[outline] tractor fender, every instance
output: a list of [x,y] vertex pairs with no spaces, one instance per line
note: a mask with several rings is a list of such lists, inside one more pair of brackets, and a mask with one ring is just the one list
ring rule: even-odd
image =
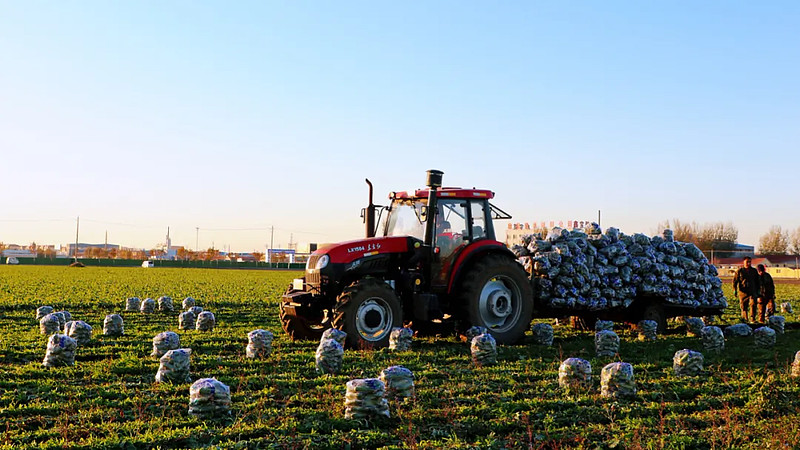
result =
[[468,245],[458,256],[454,262],[451,269],[447,293],[452,294],[453,290],[458,284],[458,280],[465,271],[477,261],[490,254],[500,254],[516,261],[515,255],[501,242],[492,240],[479,240]]

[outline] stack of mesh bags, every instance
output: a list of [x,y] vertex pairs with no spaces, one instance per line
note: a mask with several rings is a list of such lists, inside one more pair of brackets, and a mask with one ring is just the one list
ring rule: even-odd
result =
[[601,396],[606,397],[618,398],[627,397],[633,397],[636,393],[636,387],[632,365],[624,362],[616,362],[606,365],[601,372]]
[[553,328],[550,324],[544,323],[537,323],[531,327],[534,343],[538,345],[551,346],[553,342],[554,337],[554,333]]
[[195,298],[194,300],[191,296],[185,298],[182,302],[182,307],[185,311],[192,307],[196,305]]
[[791,376],[794,377],[800,377],[800,351],[798,351],[795,355],[791,367]]
[[109,314],[104,318],[103,327],[103,334],[107,336],[120,336],[124,334],[124,327],[123,318],[118,314]]
[[321,338],[320,343],[328,339],[332,339],[338,342],[340,346],[344,347],[346,341],[347,333],[341,330],[334,328],[329,328],[324,331]]
[[747,324],[743,323],[739,323],[737,324],[731,325],[725,328],[724,333],[725,337],[729,338],[732,337],[747,337],[752,335],[753,331],[751,327]]
[[190,310],[188,310],[179,314],[178,321],[178,325],[179,329],[186,330],[194,330],[196,325],[196,317],[194,313]]
[[319,374],[334,374],[338,373],[342,366],[343,356],[344,354],[343,347],[339,342],[334,339],[325,339],[320,342],[315,354],[316,369]]
[[793,313],[792,308],[792,306],[790,302],[784,302],[780,304],[780,310],[782,313],[791,314]]
[[77,320],[79,321],[70,321],[65,324],[64,330],[66,334],[76,340],[77,344],[80,346],[84,346],[90,342],[92,337],[92,327],[84,321]]
[[125,308],[126,311],[139,311],[141,306],[141,302],[140,298],[136,297],[130,297],[126,299]]
[[605,330],[609,331],[613,331],[614,326],[614,322],[612,321],[601,320],[597,320],[595,324],[595,330],[596,332]]
[[190,372],[190,361],[191,349],[185,348],[170,350],[160,357],[160,365],[155,377],[155,382],[187,383],[191,381]]
[[249,358],[261,358],[269,356],[272,350],[273,333],[269,331],[261,329],[257,329],[248,333],[248,344],[246,348],[246,356]]
[[52,313],[55,309],[51,306],[42,306],[37,308],[36,313],[36,320],[39,320],[48,314]]
[[409,399],[413,397],[414,391],[414,377],[412,371],[404,367],[395,365],[388,367],[381,372],[379,379],[384,383],[386,390],[386,394],[389,399]]
[[151,298],[145,298],[141,303],[140,307],[140,311],[143,313],[153,313],[155,310],[155,305],[156,307],[155,301]]
[[712,352],[721,352],[725,346],[725,339],[722,330],[716,326],[706,326],[701,331],[701,337],[705,350]]
[[380,379],[374,378],[358,379],[351,380],[346,383],[347,388],[345,398],[345,419],[369,419],[379,417],[390,417],[388,403],[385,397],[385,385]]
[[571,394],[576,394],[588,391],[591,387],[591,374],[592,370],[590,362],[580,358],[571,357],[563,361],[559,367],[558,378],[559,385]]
[[466,342],[471,344],[472,340],[477,336],[484,334],[489,334],[488,329],[482,326],[472,326],[464,332],[464,338]]
[[197,316],[195,328],[199,331],[213,331],[215,324],[215,317],[213,313],[209,311],[203,311]]
[[174,309],[173,301],[171,297],[167,296],[160,296],[157,301],[158,310],[162,312],[172,312]]
[[61,332],[61,328],[60,323],[57,316],[53,313],[49,313],[42,317],[39,322],[40,330],[41,334],[48,335]]
[[775,315],[768,318],[767,325],[771,328],[778,334],[784,334],[785,330],[785,319],[783,316],[779,316]]
[[641,341],[651,341],[657,339],[657,322],[652,320],[642,320],[637,323],[638,339]]
[[684,320],[687,330],[688,336],[700,336],[702,329],[706,326],[702,319],[694,317],[689,317]]
[[753,333],[756,347],[771,347],[775,345],[776,341],[776,334],[775,330],[767,326],[757,328]]
[[473,338],[471,342],[471,355],[473,363],[478,367],[496,364],[497,360],[497,355],[496,340],[489,334],[482,334]]
[[538,302],[551,307],[592,311],[628,307],[639,293],[663,297],[668,303],[684,306],[728,307],[721,288],[722,284],[717,275],[717,270],[694,244],[675,242],[669,229],[661,236],[649,237],[643,234],[626,235],[615,228],[608,228],[605,234],[599,233],[599,226],[594,224],[583,230],[575,229],[571,231],[557,227],[552,229],[544,240],[539,234],[523,236],[520,244],[512,246],[512,250],[532,277]]
[[607,330],[603,330],[595,333],[595,341],[596,357],[612,357],[618,353],[619,351],[620,340],[618,336],[615,332]]
[[230,388],[226,385],[213,378],[204,378],[197,381],[191,385],[190,390],[189,414],[196,417],[205,419],[217,417],[229,414],[231,402]]
[[411,349],[413,338],[413,331],[411,328],[403,327],[396,327],[391,330],[389,341],[389,349],[395,351],[407,351]]
[[698,375],[702,372],[704,359],[702,353],[687,349],[683,349],[675,352],[673,359],[673,369],[676,376],[694,376]]
[[167,351],[177,349],[180,347],[180,338],[178,334],[170,331],[166,331],[158,334],[153,338],[153,349],[150,355],[159,358],[164,355]]
[[46,354],[42,363],[46,367],[69,366],[73,366],[75,361],[75,351],[78,344],[74,339],[66,335],[60,334],[54,334],[49,337],[47,347]]

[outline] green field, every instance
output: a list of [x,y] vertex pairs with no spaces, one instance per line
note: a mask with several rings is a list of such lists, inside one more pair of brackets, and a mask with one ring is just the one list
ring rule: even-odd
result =
[[[415,339],[412,352],[346,350],[342,373],[330,377],[316,374],[314,359],[317,342],[292,342],[281,332],[276,309],[281,292],[298,272],[196,269],[88,268],[0,266],[0,414],[3,433],[0,448],[180,448],[184,447],[257,448],[797,448],[800,444],[800,379],[789,378],[790,364],[800,345],[800,331],[791,326],[772,349],[756,348],[751,337],[726,341],[726,350],[719,355],[705,354],[705,374],[695,378],[678,378],[672,372],[672,355],[683,347],[703,351],[699,338],[686,337],[681,324],[670,322],[670,333],[653,342],[639,342],[634,332],[619,325],[616,329],[622,340],[619,358],[595,358],[593,333],[576,331],[566,326],[555,326],[556,338],[552,348],[532,345],[529,335],[521,345],[499,347],[498,365],[478,369],[471,364],[469,347],[454,337]],[[230,417],[203,421],[187,414],[190,384],[154,384],[159,362],[150,355],[153,335],[168,330],[180,333],[182,347],[192,348],[192,379],[214,377],[231,387],[233,404]],[[345,382],[355,378],[377,377],[384,368],[399,363],[415,373],[416,398],[406,403],[390,403],[392,418],[365,422],[344,419]],[[78,348],[75,367],[43,368],[47,337],[40,334],[34,311],[43,304],[71,312],[74,320],[84,320],[95,328],[90,344]],[[211,333],[177,330],[177,314],[123,312],[125,297],[172,296],[177,306],[188,295],[217,317],[217,328]],[[612,360],[633,363],[638,393],[632,400],[612,401],[599,396],[600,369]],[[560,362],[575,355],[592,363],[594,388],[583,395],[566,396],[556,382]],[[248,331],[266,328],[276,334],[272,355],[262,361],[245,358]],[[114,339],[102,335],[103,317],[119,312],[125,319],[125,335]],[[800,298],[800,286],[777,284],[779,302]],[[738,308],[732,303],[721,324],[735,323]],[[787,324],[797,325],[797,314],[787,314]]]

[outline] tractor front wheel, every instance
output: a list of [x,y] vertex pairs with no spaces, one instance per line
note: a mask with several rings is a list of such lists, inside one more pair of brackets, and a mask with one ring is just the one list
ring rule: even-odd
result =
[[314,319],[287,314],[285,307],[284,302],[280,303],[280,318],[283,329],[289,335],[292,340],[319,340],[326,329],[330,328],[330,321],[328,315],[325,313],[321,319]]
[[368,349],[388,346],[390,334],[393,328],[402,326],[402,314],[400,301],[391,287],[381,280],[373,279],[364,279],[356,282],[347,287],[339,297],[333,313],[333,327],[347,332],[347,343],[351,348]]

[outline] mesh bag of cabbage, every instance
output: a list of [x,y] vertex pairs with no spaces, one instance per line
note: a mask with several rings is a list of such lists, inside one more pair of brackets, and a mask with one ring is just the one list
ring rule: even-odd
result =
[[170,331],[166,331],[158,334],[153,338],[153,349],[150,355],[159,358],[164,355],[167,351],[177,349],[180,347],[180,338],[178,334]]
[[125,306],[125,310],[128,311],[139,311],[141,306],[141,302],[140,298],[136,297],[130,297],[126,299]]
[[61,332],[60,324],[57,316],[53,313],[49,313],[41,318],[39,321],[40,333],[44,335],[48,335]]
[[497,358],[496,340],[489,334],[482,334],[473,338],[471,342],[471,354],[473,363],[478,367],[496,364]]
[[140,311],[143,313],[153,313],[155,310],[155,302],[156,301],[151,298],[145,298],[141,303],[140,307]]
[[194,330],[196,325],[195,320],[196,322],[196,316],[191,310],[180,313],[178,319],[178,325],[179,329],[186,330]]
[[688,336],[700,336],[702,330],[705,325],[702,319],[695,317],[689,317],[684,320],[686,325],[687,331]]
[[413,329],[406,327],[397,327],[392,329],[389,339],[389,349],[396,351],[406,351],[411,349],[413,338]]
[[466,338],[466,342],[471,344],[472,340],[477,336],[483,334],[490,334],[487,328],[480,326],[473,326],[466,330],[464,334]]
[[726,327],[724,331],[725,338],[734,337],[746,337],[751,336],[753,331],[751,327],[747,324],[743,323],[738,323]]
[[687,349],[683,349],[676,352],[673,357],[673,369],[676,376],[694,376],[698,375],[702,372],[704,359],[702,353]]
[[792,306],[790,302],[784,302],[780,304],[780,311],[783,313],[793,314]]
[[385,397],[385,385],[380,379],[374,378],[356,379],[346,382],[345,409],[345,419],[368,419],[381,416],[386,417],[390,417],[388,403]]
[[724,350],[725,344],[724,334],[720,328],[716,326],[705,326],[700,333],[705,350],[713,352],[720,352]]
[[196,329],[199,331],[213,331],[215,324],[215,317],[213,313],[209,311],[203,311],[197,316],[196,325]]
[[385,384],[387,398],[398,398],[407,399],[413,397],[414,391],[414,377],[412,372],[408,369],[402,366],[390,366],[382,371],[379,378]]
[[269,331],[261,329],[257,329],[248,333],[248,344],[246,348],[246,356],[249,358],[259,358],[269,356],[272,350],[273,333]]
[[211,418],[229,414],[231,402],[230,388],[226,385],[213,378],[204,378],[197,381],[191,385],[190,390],[189,414],[199,418]]
[[167,296],[160,296],[157,301],[158,310],[162,312],[172,312],[174,309],[173,301],[171,297]]
[[569,393],[574,394],[581,393],[591,388],[591,373],[592,371],[590,362],[580,358],[572,357],[563,361],[559,367],[558,378],[558,384]]
[[51,313],[54,312],[54,308],[51,306],[42,306],[37,308],[36,313],[36,320],[39,320],[46,315]]
[[204,310],[202,307],[198,306],[193,306],[189,308],[188,307],[187,311],[191,311],[195,316],[195,317],[199,316],[200,313],[204,311]]
[[620,339],[614,331],[604,330],[595,333],[595,340],[596,356],[601,357],[612,357],[619,352]]
[[795,355],[793,362],[791,366],[791,376],[794,377],[800,377],[800,351],[798,351]]
[[196,305],[195,299],[191,297],[186,297],[182,302],[182,309],[187,310],[192,307]]
[[641,341],[652,341],[657,339],[657,322],[652,320],[642,320],[637,323],[638,339]]
[[155,377],[155,382],[187,383],[191,381],[190,372],[190,361],[191,349],[186,348],[170,350],[160,357],[160,365]]
[[76,340],[76,341],[79,346],[83,346],[89,343],[92,337],[92,327],[85,322],[80,320],[78,321],[70,321],[66,323],[64,329],[66,334]]
[[617,362],[606,365],[601,372],[601,395],[604,397],[611,397],[615,398],[626,397],[630,397],[636,395],[636,386],[634,378],[633,368],[631,364],[623,362]]
[[532,326],[531,330],[533,337],[534,343],[538,345],[549,346],[553,344],[554,337],[554,333],[553,328],[550,324],[544,323],[537,323]]
[[333,339],[328,339],[320,342],[315,354],[316,366],[317,372],[324,374],[333,374],[338,373],[341,368],[344,353],[342,345]]
[[613,331],[614,326],[614,322],[612,321],[601,320],[597,320],[595,324],[595,331],[601,331],[605,330],[609,331]]
[[343,347],[344,347],[347,335],[347,333],[341,330],[334,328],[329,328],[324,331],[321,338],[320,343],[326,341],[324,340],[332,339],[336,341]]
[[54,334],[49,337],[47,347],[46,354],[43,361],[43,366],[47,367],[66,366],[73,366],[75,359],[75,351],[77,347],[77,342],[72,338],[66,335],[60,334]]
[[753,333],[754,337],[755,345],[758,347],[771,347],[775,345],[776,341],[776,334],[775,330],[767,326],[766,326],[755,329]]
[[785,318],[782,316],[775,315],[768,318],[767,325],[771,328],[778,334],[784,334],[785,330]]
[[103,327],[103,334],[107,336],[120,336],[124,334],[124,325],[123,318],[118,314],[109,314],[104,318]]

